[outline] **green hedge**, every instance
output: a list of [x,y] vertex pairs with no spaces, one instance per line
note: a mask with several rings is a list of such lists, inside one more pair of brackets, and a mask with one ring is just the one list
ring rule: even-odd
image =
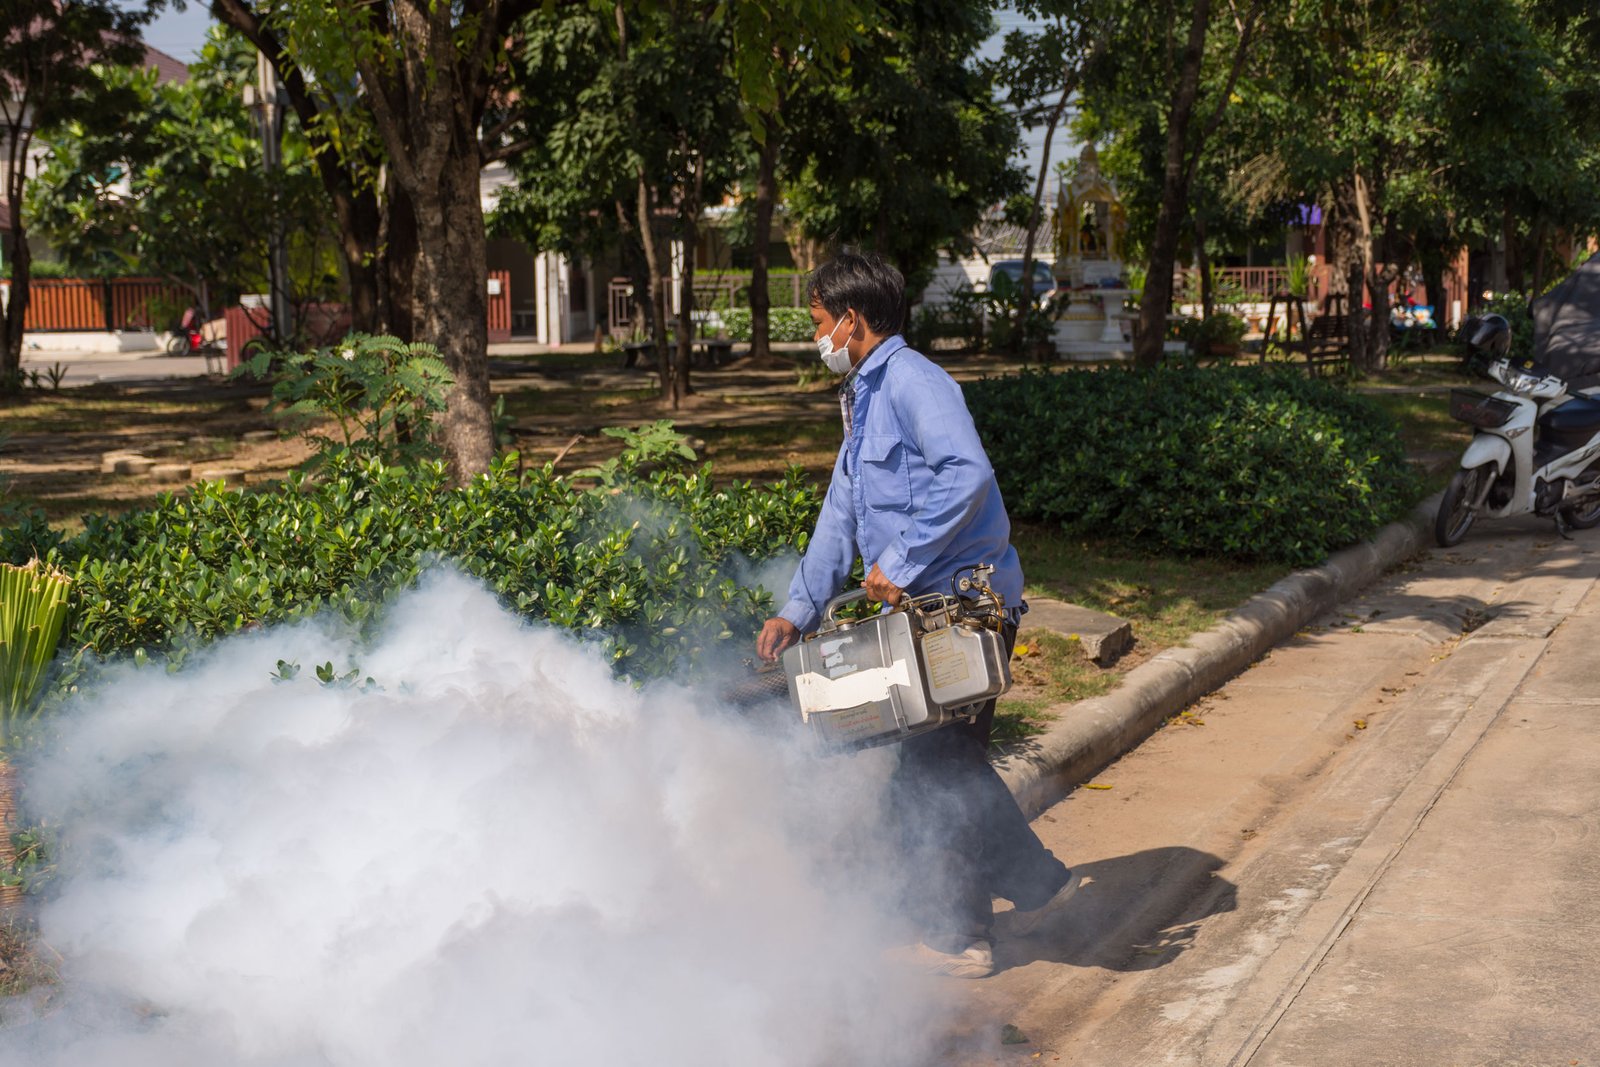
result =
[[1363,539],[1411,505],[1419,488],[1391,419],[1373,404],[1338,385],[1268,368],[1154,369],[1032,373],[969,384],[967,396],[1012,515],[1060,524],[1065,530],[1137,543],[1154,551],[1315,564],[1330,552]]
[[332,609],[359,626],[377,617],[383,604],[436,560],[447,560],[492,586],[512,610],[600,640],[619,672],[636,677],[660,676],[718,646],[744,649],[771,609],[771,595],[737,585],[732,576],[741,562],[803,548],[820,506],[819,494],[795,472],[775,485],[712,487],[704,470],[664,470],[647,477],[626,471],[594,488],[581,488],[547,468],[520,476],[507,464],[461,488],[451,488],[442,462],[404,468],[346,461],[331,466],[322,482],[295,475],[277,492],[239,492],[212,483],[120,517],[88,516],[84,532],[67,540],[35,518],[0,532],[0,559],[21,561],[37,554],[72,574],[73,586],[62,650],[70,656],[165,655],[180,663],[187,651],[228,633]]
[[[769,311],[769,326],[770,340],[776,342],[799,342],[812,340],[816,329],[806,308],[771,307]],[[733,308],[720,313],[729,338],[739,341],[750,341],[752,336],[751,313],[750,308]]]

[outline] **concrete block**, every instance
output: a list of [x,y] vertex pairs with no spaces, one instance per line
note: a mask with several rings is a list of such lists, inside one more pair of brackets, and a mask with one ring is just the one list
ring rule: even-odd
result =
[[246,478],[243,470],[234,468],[215,468],[200,471],[199,479],[206,482],[222,481],[228,488],[242,488],[246,483]]
[[118,457],[113,466],[113,473],[127,475],[139,475],[147,473],[156,465],[156,460],[136,455]]
[[103,453],[102,458],[101,473],[106,474],[124,473],[118,469],[118,463],[131,458],[138,458],[142,455],[137,452],[126,450],[120,450]]
[[1043,629],[1068,637],[1077,637],[1089,659],[1102,666],[1109,666],[1133,644],[1132,628],[1128,622],[1114,616],[1051,598],[1032,597],[1028,599],[1029,611],[1023,616],[1020,630]]
[[152,479],[159,482],[187,482],[191,476],[191,466],[187,464],[170,463],[166,464],[157,464],[150,469],[149,474]]
[[244,432],[241,436],[241,440],[246,443],[262,443],[280,440],[280,434],[273,430],[256,430]]

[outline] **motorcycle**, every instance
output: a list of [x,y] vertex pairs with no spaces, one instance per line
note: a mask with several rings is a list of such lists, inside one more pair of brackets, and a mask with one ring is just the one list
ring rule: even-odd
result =
[[171,332],[166,347],[167,354],[173,356],[185,356],[201,348],[205,344],[201,328],[203,319],[199,308],[191,307],[186,309],[179,323]]
[[1515,360],[1509,357],[1511,330],[1504,317],[1491,313],[1480,322],[1469,343],[1476,358],[1488,360],[1481,373],[1503,387],[1491,395],[1464,389],[1451,390],[1450,415],[1476,430],[1443,496],[1435,520],[1435,537],[1441,547],[1452,547],[1461,541],[1478,517],[1499,518],[1528,514],[1553,517],[1560,535],[1600,526],[1600,400],[1574,389],[1570,382],[1534,360]]

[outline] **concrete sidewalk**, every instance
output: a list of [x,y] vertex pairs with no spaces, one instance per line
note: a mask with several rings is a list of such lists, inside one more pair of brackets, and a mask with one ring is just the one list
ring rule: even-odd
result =
[[[1600,663],[1600,598],[1592,553],[1559,587],[1550,587],[1518,617],[1499,616],[1463,642],[1457,670],[1471,662],[1492,672],[1492,680],[1465,709],[1455,728],[1332,884],[1298,931],[1264,967],[1258,992],[1275,994],[1227,1064],[1343,1067],[1348,1064],[1600,1064],[1600,946],[1593,940],[1600,925]],[[1235,1033],[1252,1019],[1232,1020]]]
[[[1095,776],[1093,785],[1046,809],[1034,825],[1044,841],[1089,879],[1058,928],[1038,940],[1010,937],[1000,916],[995,977],[954,990],[959,1006],[949,1063],[1070,1062],[1078,1067],[1427,1065],[1600,1064],[1600,949],[1589,938],[1600,922],[1600,864],[1593,847],[1600,807],[1600,531],[1561,541],[1545,521],[1486,524],[1454,551],[1432,551],[1311,621],[1254,665]],[[1016,1025],[1028,1044],[1000,1046],[1000,1025]]]

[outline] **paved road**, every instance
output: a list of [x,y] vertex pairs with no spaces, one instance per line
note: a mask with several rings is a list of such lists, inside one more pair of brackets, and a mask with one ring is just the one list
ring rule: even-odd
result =
[[[996,977],[955,987],[959,1010],[947,1061],[962,1064],[1065,1063],[1082,1066],[1300,1067],[1600,1064],[1600,943],[1600,663],[1600,530],[1561,542],[1548,523],[1529,520],[1482,526],[1457,550],[1431,552],[1310,627],[1114,766],[1039,818],[1041,837],[1091,879],[1057,928],[1032,941],[1005,938],[1002,923]],[[1009,1022],[1030,1038],[1027,1044],[1001,1045],[998,1033]]]
[[96,353],[72,351],[24,350],[21,364],[24,374],[35,369],[45,376],[51,367],[58,364],[66,370],[62,385],[76,386],[105,382],[127,382],[200,377],[207,373],[205,356],[170,357],[159,351],[116,353]]

